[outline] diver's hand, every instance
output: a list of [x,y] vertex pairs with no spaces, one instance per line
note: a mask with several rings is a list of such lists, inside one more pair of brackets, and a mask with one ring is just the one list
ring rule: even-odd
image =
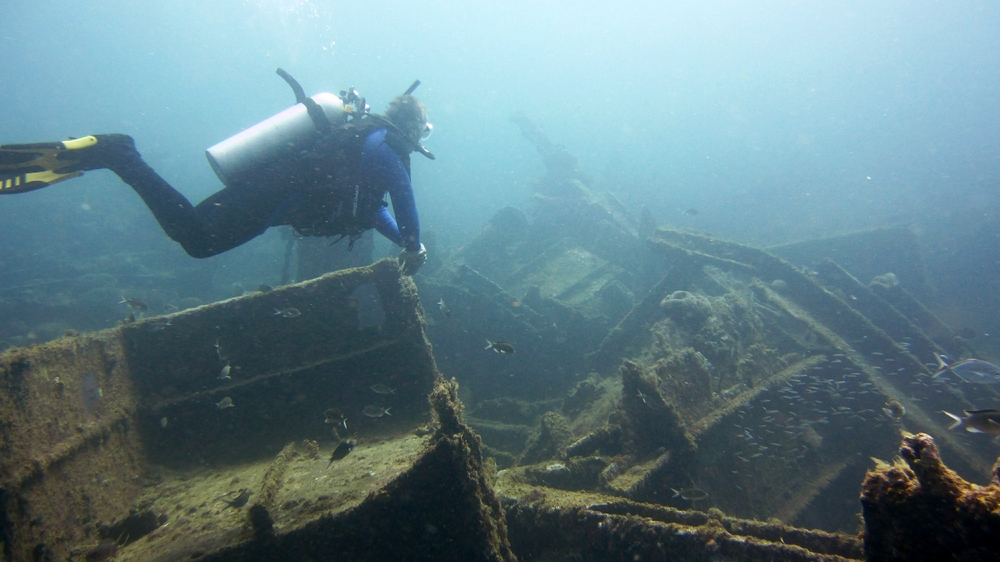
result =
[[413,276],[427,260],[427,253],[423,244],[420,244],[419,250],[415,251],[404,250],[399,256],[399,264],[402,269],[403,275]]

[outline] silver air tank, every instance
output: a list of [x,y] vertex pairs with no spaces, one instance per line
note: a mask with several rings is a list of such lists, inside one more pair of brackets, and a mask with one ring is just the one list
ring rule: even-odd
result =
[[[299,103],[207,149],[206,156],[215,172],[224,184],[229,185],[230,181],[253,167],[286,153],[300,143],[311,140],[317,129],[304,104]],[[332,127],[336,127],[344,123],[347,118],[342,100],[334,94],[323,92],[311,97],[321,107]]]

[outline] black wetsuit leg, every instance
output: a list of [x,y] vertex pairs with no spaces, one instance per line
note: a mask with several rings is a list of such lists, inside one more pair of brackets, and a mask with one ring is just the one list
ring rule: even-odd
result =
[[107,167],[113,171],[141,197],[168,236],[180,244],[189,255],[196,258],[205,258],[224,252],[240,245],[263,233],[269,227],[273,215],[292,194],[290,189],[262,177],[260,182],[235,184],[212,195],[195,207],[181,194],[156,173],[135,150],[127,150],[114,155]]

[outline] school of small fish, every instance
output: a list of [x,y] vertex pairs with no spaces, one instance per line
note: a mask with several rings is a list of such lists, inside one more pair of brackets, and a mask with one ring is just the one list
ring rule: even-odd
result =
[[[907,412],[901,401],[891,397],[887,400],[871,380],[856,368],[848,355],[837,353],[805,370],[790,377],[772,392],[736,411],[735,435],[743,445],[731,453],[735,459],[733,474],[740,474],[741,464],[767,459],[794,464],[811,455],[818,455],[823,446],[824,436],[848,435],[853,431],[865,431],[873,426],[902,420]],[[972,384],[1000,384],[1000,366],[977,359],[967,359],[950,364],[946,356],[936,355],[938,366],[932,376],[918,373],[910,383],[929,386],[947,384],[942,380],[953,374],[960,382]],[[949,428],[1000,436],[1000,409],[964,410],[961,416],[942,410],[953,422]],[[671,489],[675,497],[695,504],[708,499],[709,493],[695,485]],[[347,457],[357,445],[355,439],[343,439],[331,452],[328,466]],[[337,427],[347,431],[347,418],[338,410],[331,408],[324,412],[324,423],[334,425],[334,434],[338,440]],[[233,367],[216,341],[213,348],[222,366],[216,378],[220,380],[232,380]],[[512,355],[517,352],[511,342],[487,339],[485,348],[501,355]],[[361,410],[364,416],[375,419],[390,415],[391,406],[367,405]],[[149,306],[143,299],[123,297],[120,304],[127,304],[134,314],[149,311]],[[163,317],[146,321],[142,326],[149,331],[161,331],[171,326],[170,318]],[[373,393],[385,397],[395,395],[397,390],[384,383],[376,383],[368,387]],[[235,499],[220,498],[231,507],[240,508],[248,502],[249,493],[243,488]],[[274,316],[291,319],[303,314],[296,307],[274,309]],[[227,396],[214,404],[219,411],[236,407],[231,397]],[[451,311],[442,297],[437,303],[439,311],[445,318],[451,318]],[[170,422],[164,416],[159,423],[165,430]],[[270,292],[273,288],[262,284],[257,291]],[[870,352],[872,356],[885,357],[884,353]],[[884,358],[883,365],[891,364],[892,358]],[[646,404],[646,397],[640,392],[637,396]]]

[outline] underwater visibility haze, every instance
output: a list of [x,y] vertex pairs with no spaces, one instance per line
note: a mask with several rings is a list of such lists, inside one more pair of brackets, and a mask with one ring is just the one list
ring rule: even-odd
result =
[[[778,464],[757,474],[818,470],[848,449],[855,428],[875,427],[892,436],[871,447],[896,447],[896,426],[924,414],[960,430],[942,446],[962,458],[959,470],[969,479],[998,447],[970,430],[995,434],[1000,344],[1000,4],[984,1],[803,2],[798,0],[675,2],[339,2],[316,0],[127,1],[73,2],[10,0],[0,7],[0,147],[114,133],[131,135],[143,160],[195,205],[224,187],[206,159],[204,150],[297,103],[293,92],[274,71],[284,68],[310,94],[356,89],[379,115],[416,80],[434,132],[422,142],[437,158],[412,157],[412,186],[428,264],[414,278],[440,372],[459,381],[471,421],[501,469],[565,458],[523,478],[576,490],[574,455],[622,455],[594,472],[592,481],[631,498],[695,509],[716,506],[743,517],[788,516],[801,525],[849,532],[850,517],[809,515],[751,487],[743,465]],[[0,351],[87,332],[256,292],[263,294],[330,270],[302,264],[313,254],[292,253],[294,233],[277,227],[226,253],[197,260],[168,238],[138,195],[109,170],[96,170],[38,191],[0,196]],[[318,429],[337,438],[321,456],[328,470],[350,466],[369,443],[356,432],[411,418],[400,397],[419,387],[380,363],[381,372],[355,389],[368,403],[315,405],[309,391],[285,392],[295,404],[315,406]],[[639,422],[609,428],[601,396],[614,396],[629,417],[648,408],[660,423],[685,423],[703,452],[690,448],[691,463],[731,468],[730,489],[721,468],[640,493],[620,482],[655,462],[627,448],[643,441]],[[818,345],[842,306],[877,306],[846,281],[849,272],[919,329],[851,324],[849,334]],[[199,343],[211,357],[211,385],[234,385],[251,373],[222,334]],[[363,284],[350,303],[363,331],[393,323],[384,295]],[[315,322],[306,301],[273,301],[260,321],[281,329]],[[849,506],[820,505],[832,513],[857,513],[858,463],[827,473],[824,485],[848,490]],[[250,399],[234,390],[207,401],[211,415],[244,415]],[[107,382],[87,373],[82,400],[87,414],[103,411]],[[233,510],[259,499],[240,486],[216,505]],[[706,274],[666,284],[687,259],[700,260]],[[682,450],[683,437],[648,436],[649,450]],[[376,233],[372,258],[396,257],[402,249]],[[150,426],[181,433],[182,422],[160,411]],[[739,425],[718,431],[722,400],[745,401],[726,410]],[[635,430],[635,438],[579,445],[586,438]],[[699,374],[702,386],[664,375],[677,368]],[[176,329],[169,319],[141,325],[157,335]],[[898,286],[923,306],[907,308],[892,296]],[[761,257],[747,248],[771,250],[796,266]],[[607,224],[623,225],[636,242],[622,242]],[[719,497],[746,493],[750,507]],[[576,196],[593,206],[560,207]],[[816,321],[791,313],[793,300]],[[938,351],[949,364],[934,376]],[[825,283],[826,291],[812,292],[809,278]],[[701,441],[720,443],[718,459]],[[573,358],[541,357],[557,349]]]

